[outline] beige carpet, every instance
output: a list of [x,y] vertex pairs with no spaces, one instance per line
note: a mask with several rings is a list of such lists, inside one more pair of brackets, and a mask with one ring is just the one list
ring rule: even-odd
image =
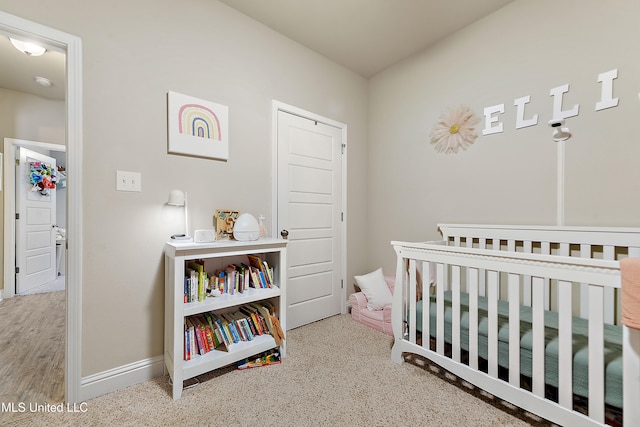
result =
[[185,390],[180,400],[172,401],[167,376],[159,378],[90,400],[82,408],[84,413],[44,413],[0,414],[0,425],[59,426],[344,426],[510,426],[538,424],[539,420],[509,409],[501,403],[467,393],[463,384],[455,385],[432,372],[434,368],[413,363],[395,364],[390,359],[391,337],[355,322],[347,315],[340,315],[289,331],[287,337],[287,356],[281,364],[240,371],[229,367],[200,377],[200,384],[193,388]]

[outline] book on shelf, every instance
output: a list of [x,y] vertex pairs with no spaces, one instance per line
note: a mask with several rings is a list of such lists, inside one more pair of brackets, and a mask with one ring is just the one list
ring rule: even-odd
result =
[[276,287],[274,281],[273,270],[266,261],[261,259],[259,255],[247,255],[249,261],[248,264],[240,262],[229,265],[212,273],[207,272],[204,260],[185,261],[184,297],[184,303],[203,302],[209,297],[214,297],[221,294],[233,295],[247,291],[250,287],[261,289],[272,288]]
[[191,358],[190,337],[189,333],[189,329],[185,324],[184,333],[184,360],[190,360]]
[[260,320],[260,316],[261,316],[258,312],[256,308],[250,305],[245,305],[238,308],[241,312],[247,315],[247,317],[251,319],[250,323],[255,331],[254,335],[262,335],[265,333]]
[[259,277],[261,287],[266,288],[272,287],[273,279],[273,274],[266,260],[262,260],[258,255],[247,255],[249,261],[249,265],[255,269]]
[[284,336],[279,328],[279,322],[272,312],[274,308],[270,301],[263,301],[241,305],[236,310],[222,313],[206,312],[185,317],[184,326],[184,360],[191,360],[197,355],[204,355],[215,350],[228,351],[230,346],[236,343],[252,341],[259,336],[268,334],[274,337],[276,345],[280,345]]

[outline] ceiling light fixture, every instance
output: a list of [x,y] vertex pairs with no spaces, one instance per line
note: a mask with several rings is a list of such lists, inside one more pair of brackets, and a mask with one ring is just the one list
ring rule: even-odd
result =
[[33,78],[37,84],[43,87],[49,87],[53,86],[53,82],[45,77],[37,76]]
[[11,43],[15,48],[24,53],[28,56],[40,56],[46,52],[46,49],[43,47],[31,42],[25,42],[11,38],[10,39]]

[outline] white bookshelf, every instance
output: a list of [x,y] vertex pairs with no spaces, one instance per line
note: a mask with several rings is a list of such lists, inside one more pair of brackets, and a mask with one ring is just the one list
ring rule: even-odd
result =
[[[225,312],[248,303],[269,300],[276,308],[283,331],[286,329],[286,240],[278,239],[261,239],[253,242],[222,241],[202,244],[167,242],[164,247],[165,257],[165,302],[164,355],[165,367],[171,378],[173,385],[173,400],[180,399],[184,381],[207,372],[220,368],[251,356],[277,347],[275,340],[271,335],[260,335],[249,341],[239,342],[228,346],[228,351],[214,350],[203,355],[194,355],[191,360],[184,361],[184,317],[207,312]],[[184,303],[184,283],[186,262],[198,259],[204,259],[208,269],[223,268],[230,263],[247,262],[246,258],[249,254],[258,255],[265,259],[274,270],[274,281],[278,287],[266,289],[249,288],[247,291],[233,295],[225,294],[215,297],[208,297],[202,302]],[[281,357],[285,357],[286,353],[285,341],[282,341],[279,349]]]

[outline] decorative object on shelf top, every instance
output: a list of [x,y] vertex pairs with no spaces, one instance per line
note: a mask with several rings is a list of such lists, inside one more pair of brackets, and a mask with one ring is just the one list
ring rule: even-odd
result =
[[213,220],[216,230],[216,240],[231,240],[233,237],[233,231],[235,222],[239,216],[239,211],[235,210],[216,210]]
[[260,238],[265,238],[267,233],[266,228],[264,224],[264,220],[267,218],[264,215],[260,214],[259,217],[259,232]]
[[461,147],[464,151],[474,142],[478,135],[475,126],[480,120],[469,107],[464,105],[455,108],[451,108],[441,115],[430,135],[430,140],[437,152],[452,153],[457,153]]
[[187,202],[187,193],[180,190],[172,190],[170,193],[169,199],[167,203],[168,206],[184,207],[185,229],[184,233],[175,234],[171,236],[171,240],[174,241],[189,242],[193,240],[189,235],[188,211]]
[[252,241],[257,240],[260,236],[260,226],[258,222],[254,216],[248,213],[243,213],[237,218],[233,227],[233,235],[236,240],[241,241]]
[[50,190],[56,188],[56,183],[58,179],[57,174],[53,167],[40,161],[31,161],[29,164],[29,181],[32,186],[31,191],[37,192],[44,196],[50,196]]

